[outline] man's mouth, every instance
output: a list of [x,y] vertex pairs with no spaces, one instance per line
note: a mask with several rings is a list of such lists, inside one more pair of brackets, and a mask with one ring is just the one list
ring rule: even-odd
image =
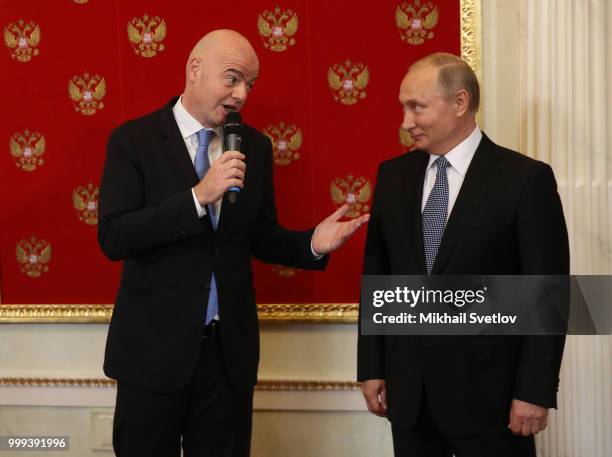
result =
[[231,112],[237,111],[237,107],[233,105],[228,105],[224,104],[222,106],[226,112],[226,114],[230,113]]

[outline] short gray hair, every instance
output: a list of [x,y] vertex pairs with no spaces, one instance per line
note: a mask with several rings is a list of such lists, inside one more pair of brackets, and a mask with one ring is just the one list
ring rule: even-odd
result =
[[480,89],[478,80],[472,68],[464,61],[460,58],[452,54],[448,53],[438,52],[429,55],[417,61],[410,66],[410,69],[420,66],[428,65],[438,69],[438,83],[441,91],[445,98],[450,99],[454,97],[458,90],[465,90],[469,96],[469,103],[468,108],[470,112],[475,113],[478,111],[480,100]]

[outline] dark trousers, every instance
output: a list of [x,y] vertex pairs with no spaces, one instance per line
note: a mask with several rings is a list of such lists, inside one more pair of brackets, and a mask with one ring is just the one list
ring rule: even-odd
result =
[[220,352],[218,334],[203,339],[198,365],[188,385],[176,392],[169,393],[151,392],[118,382],[113,431],[113,446],[117,457],[180,457],[181,443],[184,457],[248,457],[250,453],[252,414],[252,394],[239,393],[228,382]]
[[417,421],[412,427],[402,427],[392,426],[392,432],[395,457],[453,457],[513,457],[536,457],[535,445],[533,436],[525,437],[513,435],[509,430],[503,430],[498,434],[464,437],[450,437],[443,434],[436,426],[430,415],[427,404],[423,401]]

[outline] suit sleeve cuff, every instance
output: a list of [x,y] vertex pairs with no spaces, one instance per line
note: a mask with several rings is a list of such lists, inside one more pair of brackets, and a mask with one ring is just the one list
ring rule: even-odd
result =
[[196,210],[199,218],[200,218],[206,215],[206,211],[205,207],[202,207],[196,197],[194,189],[192,188],[191,190]]
[[312,237],[310,243],[310,247],[312,254],[315,259],[315,260],[319,260],[324,257],[324,255],[318,254],[314,249],[312,241]]

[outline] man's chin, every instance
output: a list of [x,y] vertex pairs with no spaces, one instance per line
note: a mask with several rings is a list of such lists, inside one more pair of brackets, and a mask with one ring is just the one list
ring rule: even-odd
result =
[[224,125],[225,121],[225,116],[220,116],[220,115],[209,119],[208,121],[209,125],[210,128],[215,129]]
[[426,150],[428,146],[428,142],[424,139],[422,138],[418,138],[414,140],[414,145],[416,148],[417,149]]

